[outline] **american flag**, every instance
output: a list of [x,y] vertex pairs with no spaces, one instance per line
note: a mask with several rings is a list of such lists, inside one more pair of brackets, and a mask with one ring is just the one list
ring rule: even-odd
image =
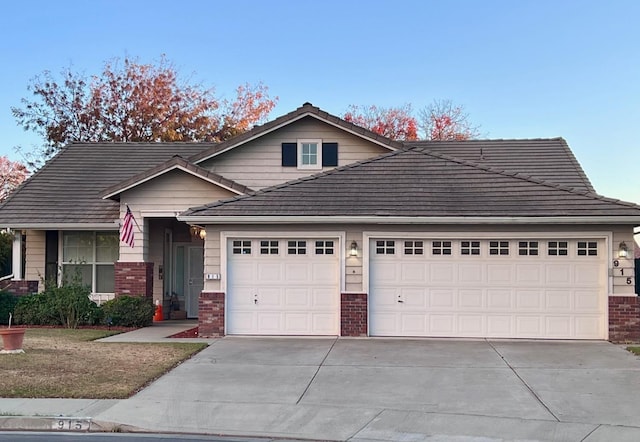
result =
[[127,210],[123,220],[122,228],[121,233],[121,241],[125,242],[128,245],[133,248],[134,246],[134,237],[133,226],[135,219],[129,207],[127,205]]

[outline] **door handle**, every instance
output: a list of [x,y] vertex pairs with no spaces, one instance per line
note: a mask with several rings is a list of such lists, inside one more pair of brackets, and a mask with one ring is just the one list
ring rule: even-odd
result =
[[255,295],[254,296],[254,304],[257,304],[258,302],[258,298],[257,294]]
[[401,299],[401,295],[398,295],[398,299],[397,302],[399,303],[403,303],[405,302]]

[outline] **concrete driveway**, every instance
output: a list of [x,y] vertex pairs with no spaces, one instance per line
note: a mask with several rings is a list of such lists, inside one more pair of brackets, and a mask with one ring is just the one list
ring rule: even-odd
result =
[[640,360],[619,346],[604,342],[569,342],[403,339],[227,338],[221,339],[132,398],[119,403],[94,418],[150,430],[331,440],[374,441],[455,440],[502,440],[609,441],[640,440]]

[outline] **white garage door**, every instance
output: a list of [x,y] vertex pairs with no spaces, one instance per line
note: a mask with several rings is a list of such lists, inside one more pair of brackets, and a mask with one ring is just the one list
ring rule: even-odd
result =
[[297,238],[293,239],[266,238],[260,239],[238,239],[228,240],[227,293],[227,334],[248,335],[339,335],[339,268],[338,239]]
[[373,239],[370,243],[370,334],[376,336],[413,336],[594,339],[606,339],[606,310],[607,276],[604,240],[534,239],[502,239],[490,240],[426,239]]

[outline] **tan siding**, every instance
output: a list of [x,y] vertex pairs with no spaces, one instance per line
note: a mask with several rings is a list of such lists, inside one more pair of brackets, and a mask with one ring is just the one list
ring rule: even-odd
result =
[[[615,226],[613,229],[613,237],[611,247],[611,255],[614,259],[618,259],[620,266],[628,269],[629,276],[633,276],[635,264],[634,255],[634,250],[633,227],[629,226]],[[622,277],[614,277],[613,295],[620,296],[635,295],[635,283],[631,284],[626,284],[626,277]],[[617,258],[619,246],[621,242],[625,242],[628,249],[628,258],[626,259]],[[614,276],[616,273],[614,269]]]
[[[26,234],[26,258],[25,279],[39,281],[44,278],[45,272],[45,256],[46,232],[39,230],[28,230]],[[43,284],[39,284],[39,289],[43,290]]]
[[[120,261],[129,262],[147,261],[152,252],[148,250],[149,240],[148,236],[137,227],[147,230],[143,226],[143,213],[161,212],[175,214],[183,211],[189,208],[198,206],[237,195],[233,192],[181,171],[175,170],[123,193],[121,197],[121,219],[123,219],[128,204],[139,225],[134,226],[135,238],[135,247],[131,248],[122,242],[120,249]],[[162,235],[159,241],[162,245]],[[146,219],[144,225],[148,224]]]
[[[341,166],[389,152],[389,150],[332,126],[311,118],[306,118],[267,135],[231,150],[201,164],[201,166],[232,180],[256,190],[320,172],[322,170],[299,170],[295,167],[281,167],[281,142],[295,142],[299,139],[320,139],[324,142],[338,142],[338,164]],[[332,168],[323,168],[327,170]]]

